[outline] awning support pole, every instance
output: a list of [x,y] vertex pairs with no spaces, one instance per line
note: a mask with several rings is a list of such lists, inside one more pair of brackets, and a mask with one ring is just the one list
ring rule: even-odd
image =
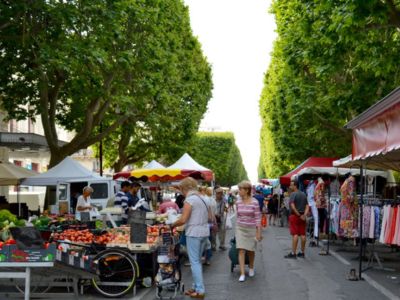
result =
[[362,239],[363,235],[363,205],[364,185],[364,163],[361,163],[360,170],[360,187],[361,187],[360,191],[359,212],[359,263],[359,278],[361,281],[362,277],[362,270],[363,250],[363,243]]

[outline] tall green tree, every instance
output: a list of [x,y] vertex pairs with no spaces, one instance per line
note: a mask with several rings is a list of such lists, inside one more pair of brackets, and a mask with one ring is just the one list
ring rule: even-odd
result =
[[188,8],[181,1],[164,1],[156,22],[161,27],[147,36],[147,38],[157,40],[161,46],[156,57],[151,61],[146,61],[149,65],[148,70],[160,77],[160,82],[157,86],[151,103],[140,122],[134,122],[127,120],[121,128],[107,137],[104,144],[107,162],[116,171],[121,170],[125,165],[139,162],[145,160],[156,159],[175,160],[179,154],[189,145],[198,128],[201,119],[206,110],[211,94],[212,85],[211,78],[211,69],[202,53],[200,45],[192,33],[190,25]]
[[[183,56],[176,55],[167,45],[173,45],[187,51],[185,55],[190,55],[190,46],[180,46],[182,39],[177,35],[177,31],[165,32],[176,25],[182,11],[182,0],[113,0],[73,1],[39,0],[37,1],[1,1],[0,6],[0,92],[1,107],[8,113],[9,118],[18,120],[39,116],[43,124],[45,135],[51,154],[50,166],[54,165],[66,156],[91,145],[106,137],[127,122],[141,126],[151,110],[157,105],[168,107],[171,97],[166,96],[169,92],[165,76],[176,78],[180,71],[179,61]],[[56,124],[76,133],[73,139],[63,146],[59,146]],[[203,70],[203,78],[199,75],[198,79],[209,80],[210,74]],[[206,101],[210,91],[196,88],[204,93],[202,100]],[[176,16],[172,17],[171,10],[181,7]],[[171,18],[165,17],[164,11],[168,11]],[[195,43],[192,37],[187,43]],[[208,70],[203,61],[203,68]]]
[[293,0],[287,1],[275,0],[272,6],[272,11],[276,17],[278,38],[275,43],[270,66],[265,76],[264,87],[260,102],[260,106],[263,123],[261,137],[262,164],[268,176],[278,176],[288,171],[309,156],[344,156],[351,152],[351,132],[343,130],[343,125],[394,88],[399,84],[399,68],[396,62],[400,54],[399,35],[400,5],[395,1],[307,1]]
[[224,186],[231,186],[236,184],[239,182],[248,178],[247,173],[243,164],[241,155],[235,141],[233,133],[229,132],[199,132],[197,135],[190,153],[197,162],[213,171],[215,175],[215,180],[217,184]]

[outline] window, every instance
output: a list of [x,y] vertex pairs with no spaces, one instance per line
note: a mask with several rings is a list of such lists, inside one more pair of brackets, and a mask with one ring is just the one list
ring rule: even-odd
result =
[[94,190],[91,196],[91,199],[106,199],[109,197],[108,192],[108,183],[91,183],[90,185],[93,189]]
[[16,160],[14,160],[14,165],[22,167],[22,161]]
[[31,166],[32,168],[31,169],[36,172],[39,172],[39,164],[37,163],[32,163]]
[[68,200],[67,197],[67,185],[65,184],[60,184],[59,187],[59,200]]

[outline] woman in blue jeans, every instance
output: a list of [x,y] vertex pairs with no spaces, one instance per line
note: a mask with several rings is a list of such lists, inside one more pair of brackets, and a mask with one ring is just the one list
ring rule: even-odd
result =
[[193,287],[184,293],[192,298],[205,298],[205,289],[203,281],[202,267],[201,258],[207,244],[207,240],[210,232],[208,223],[209,213],[209,208],[206,201],[198,191],[197,182],[195,179],[189,177],[182,180],[179,185],[180,190],[186,198],[183,209],[181,218],[174,223],[172,227],[180,226],[185,224],[185,230],[187,249],[189,260],[191,264],[191,268],[193,280]]

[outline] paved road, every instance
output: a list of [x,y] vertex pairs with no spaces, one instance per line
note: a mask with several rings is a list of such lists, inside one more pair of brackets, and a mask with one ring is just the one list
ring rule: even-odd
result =
[[[366,281],[351,282],[346,279],[350,267],[344,260],[340,261],[334,256],[319,256],[320,248],[312,248],[306,249],[306,259],[287,260],[282,257],[290,250],[291,241],[287,228],[269,227],[264,231],[263,250],[256,253],[256,277],[247,279],[244,283],[238,283],[239,271],[237,266],[232,274],[230,270],[230,261],[228,257],[228,251],[218,251],[214,253],[211,266],[204,267],[204,273],[206,289],[206,298],[212,300],[255,300],[266,299],[289,300],[293,299],[300,300],[327,300],[350,299],[354,300],[363,299],[400,299],[395,295],[386,297]],[[155,300],[155,288],[139,289],[137,296],[127,295],[122,299],[145,300]],[[183,267],[183,281],[187,289],[191,286],[191,276],[190,267]],[[94,291],[88,291],[78,299],[96,300],[101,299]],[[57,297],[58,300],[68,300],[75,299],[74,297]],[[229,230],[227,240],[228,242],[234,231]],[[175,299],[191,299],[184,296],[179,296]]]
[[[256,254],[256,276],[243,283],[238,283],[239,272],[237,267],[233,273],[230,272],[230,261],[227,255],[227,251],[217,251],[213,258],[212,265],[204,268],[204,272],[207,298],[212,300],[235,299],[257,300],[262,299],[294,299],[299,300],[303,299],[312,300],[364,299],[389,299],[365,281],[352,282],[345,279],[349,271],[349,266],[342,263],[332,256],[319,256],[320,248],[311,248],[306,251],[306,259],[287,260],[283,258],[284,254],[290,250],[290,238],[287,228],[269,227],[264,232],[263,248],[262,252]],[[191,286],[190,267],[183,267],[183,280],[187,288]],[[140,298],[146,300],[155,299],[155,291],[152,289],[142,294]],[[179,295],[178,299],[190,299]],[[228,236],[234,235],[230,230]]]

